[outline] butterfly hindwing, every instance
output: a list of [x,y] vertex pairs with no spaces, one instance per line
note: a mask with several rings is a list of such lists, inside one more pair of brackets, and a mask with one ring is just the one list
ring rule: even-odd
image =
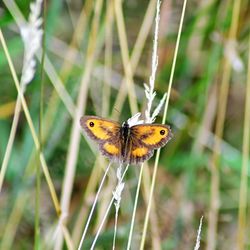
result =
[[152,157],[153,153],[154,150],[149,148],[148,146],[142,144],[138,137],[133,136],[132,135],[130,139],[131,143],[129,159],[129,163],[133,163],[137,164],[141,162],[143,162],[148,159]]
[[172,138],[172,134],[170,129],[169,126],[165,125],[157,124],[142,124],[140,125],[136,125],[131,127],[131,137],[136,138],[139,140],[140,144],[146,147],[151,150],[159,148],[163,146]]
[[121,154],[121,143],[120,141],[115,139],[115,138],[110,139],[110,140],[100,144],[99,147],[99,148],[103,155],[104,155],[110,159],[111,160],[120,160],[122,159]]

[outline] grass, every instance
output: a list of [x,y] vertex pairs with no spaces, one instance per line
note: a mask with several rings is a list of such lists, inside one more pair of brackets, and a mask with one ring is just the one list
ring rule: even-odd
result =
[[[122,122],[140,110],[144,112],[147,106],[143,84],[149,80],[153,40],[153,34],[156,0],[134,2],[87,0],[82,3],[53,1],[47,4],[44,16],[46,22],[44,58],[42,63],[42,53],[38,53],[38,68],[34,78],[23,95],[20,89],[23,49],[23,45],[17,28],[28,17],[30,1],[18,2],[3,0],[4,9],[0,12],[1,44],[5,47],[0,53],[1,76],[0,121],[0,161],[2,166],[6,149],[9,155],[1,171],[2,184],[0,199],[0,249],[77,249],[104,170],[109,163],[98,154],[96,147],[82,134],[79,125],[79,118],[83,113],[113,118]],[[138,167],[128,167],[120,206],[115,244],[117,249],[123,249],[127,247],[130,228],[134,224],[130,249],[183,249],[195,249],[196,239],[200,239],[200,249],[248,249],[250,245],[248,240],[249,228],[247,221],[249,204],[249,167],[248,115],[249,97],[249,20],[247,1],[218,1],[200,2],[189,0],[186,6],[185,17],[182,29],[180,24],[183,2],[162,1],[158,49],[159,61],[155,84],[157,97],[153,104],[153,110],[166,91],[169,95],[164,109],[155,122],[167,121],[174,132],[174,139],[148,162],[144,164],[142,173]],[[112,245],[115,216],[115,210],[112,206],[106,221],[103,221],[116,184],[115,166],[112,166],[104,183],[96,208],[85,237],[83,249],[89,249],[99,229],[100,235],[95,245],[99,249],[110,249]],[[15,107],[19,102],[21,107],[15,135],[9,138]],[[202,228],[198,236],[196,231],[203,215]],[[14,145],[7,150],[7,143],[10,138]],[[237,70],[240,61],[244,66],[244,70]],[[40,66],[44,72],[44,80],[41,80]],[[133,200],[138,192],[138,204]],[[134,223],[130,220],[134,211]],[[237,43],[230,43],[233,38]]]

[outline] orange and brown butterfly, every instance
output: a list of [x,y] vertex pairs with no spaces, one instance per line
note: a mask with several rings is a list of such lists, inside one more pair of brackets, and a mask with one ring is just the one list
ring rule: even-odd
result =
[[107,156],[110,160],[114,161],[118,161],[124,163],[135,164],[140,163],[152,157],[154,150],[164,146],[172,137],[172,134],[169,126],[165,125],[157,124],[143,124],[135,125],[130,127],[128,122],[125,122],[121,125],[120,123],[110,120],[94,116],[83,116],[80,120],[81,126],[90,138],[97,142],[101,151],[103,155]]

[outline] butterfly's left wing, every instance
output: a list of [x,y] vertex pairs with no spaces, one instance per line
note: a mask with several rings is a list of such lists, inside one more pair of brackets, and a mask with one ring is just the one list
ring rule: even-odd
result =
[[87,134],[91,138],[98,143],[100,151],[111,160],[116,159],[120,159],[121,155],[120,130],[121,128],[120,124],[114,121],[94,116],[83,116],[80,121],[80,123],[82,127]]
[[142,162],[150,158],[153,154],[153,150],[162,147],[172,138],[172,134],[169,126],[165,125],[155,124],[143,124],[139,125],[135,125],[130,128],[131,131],[130,136],[131,140],[131,144],[130,163],[137,163]]

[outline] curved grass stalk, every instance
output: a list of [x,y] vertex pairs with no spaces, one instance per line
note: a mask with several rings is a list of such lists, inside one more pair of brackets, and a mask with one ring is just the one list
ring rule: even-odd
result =
[[[7,48],[5,40],[2,33],[1,28],[0,31],[0,40],[2,44],[12,75],[15,84],[18,92],[19,97],[20,97],[24,112],[30,129],[35,146],[39,154],[39,159],[42,166],[45,177],[48,184],[53,203],[57,214],[60,218],[61,211],[58,199],[55,190],[53,183],[51,179],[45,159],[43,154],[41,151],[41,149],[37,134],[36,133],[28,108],[19,83],[14,67]],[[69,236],[65,237],[69,249],[72,249],[73,244]],[[62,226],[64,233],[65,231],[68,235],[66,227]]]
[[[75,108],[72,100],[69,100],[68,95],[61,86],[63,85],[53,66],[47,57],[45,64],[45,70],[48,75],[59,93],[59,95],[62,99],[66,106],[69,112],[72,116],[75,112]],[[48,132],[52,124],[53,119],[52,117],[56,112],[56,107],[58,107],[58,95],[55,90],[54,90],[49,102],[47,111],[44,118],[43,127],[43,141],[48,136]],[[21,23],[25,23],[25,20],[22,14],[19,10],[16,4],[11,0],[3,0],[10,12],[11,12],[17,23],[20,26]],[[74,35],[72,40],[71,47],[79,40],[79,34],[85,33],[83,31],[85,25],[81,24],[86,21],[86,17],[85,19],[83,14],[80,19],[74,34],[78,31],[78,35]],[[64,77],[66,79],[70,71],[69,66],[68,68],[65,62],[62,68],[61,73]],[[33,152],[30,161],[28,169],[35,164],[34,161],[34,150]],[[21,212],[21,206],[26,203],[22,203],[17,206]],[[25,176],[26,176],[29,170],[27,170]],[[91,12],[86,10],[87,13]],[[91,3],[91,0],[87,1]],[[65,240],[68,242],[70,240]],[[57,215],[60,217],[60,214]],[[17,227],[17,224],[14,225]],[[68,54],[65,58],[67,58]]]
[[[24,55],[21,78],[20,82],[21,88],[22,93],[24,93],[27,85],[31,82],[34,76],[36,67],[35,54],[41,46],[41,39],[43,31],[41,28],[41,24],[42,20],[40,17],[42,0],[37,0],[30,4],[29,20],[26,25],[20,25],[20,31],[24,46]],[[14,116],[10,134],[0,173],[0,192],[7,167],[10,157],[15,137],[21,109],[21,103],[20,98],[18,95],[15,109]]]
[[[45,56],[45,70],[55,89],[57,90],[58,94],[61,98],[65,106],[72,117],[74,116],[75,110],[76,109],[71,97],[70,96],[56,72],[56,71],[51,62],[48,58],[49,57]],[[26,23],[26,22],[23,16],[15,2],[12,0],[3,0],[3,1],[7,8],[13,16],[18,26],[20,26],[24,23]],[[40,58],[42,57],[38,56],[38,60],[42,59]],[[56,98],[54,99],[57,99],[57,95],[56,93]],[[50,105],[51,108],[54,105]],[[54,96],[53,94],[51,98]]]
[[[58,92],[59,90],[59,95],[62,99],[66,105],[66,106],[71,114],[72,116],[75,112],[74,113],[75,108],[73,102],[68,98],[67,97],[69,96],[64,90],[61,86],[63,85],[61,81],[57,75],[52,64],[50,62],[48,58],[46,58],[45,67],[45,69],[50,78],[53,83],[57,83],[56,88]],[[47,137],[49,128],[50,127],[53,120],[52,118],[51,120],[51,115],[56,113],[55,109],[58,105],[57,106],[58,101],[54,101],[58,99],[58,94],[54,91],[50,99],[50,104],[48,104],[48,109],[49,109],[46,113],[44,121],[44,131],[43,135],[44,139]],[[18,25],[20,25],[20,23],[25,23],[25,21],[21,13],[16,5],[12,0],[8,1],[4,0],[5,3],[10,11],[13,15]],[[81,30],[86,26],[81,23],[85,23],[86,19],[85,15],[82,14],[74,34],[78,33],[78,35],[74,35],[72,41],[71,46],[76,43],[79,39],[79,34],[85,33]],[[70,71],[69,66],[68,68],[65,62],[63,68],[62,66],[61,74],[66,78]],[[31,163],[33,160],[33,163],[28,164],[30,165],[34,165],[34,158],[31,157]],[[86,10],[88,16],[89,11]],[[91,0],[90,1],[87,2],[91,2]],[[64,57],[67,58],[69,57]],[[66,93],[67,95],[64,94]],[[70,100],[68,101],[65,100]]]

